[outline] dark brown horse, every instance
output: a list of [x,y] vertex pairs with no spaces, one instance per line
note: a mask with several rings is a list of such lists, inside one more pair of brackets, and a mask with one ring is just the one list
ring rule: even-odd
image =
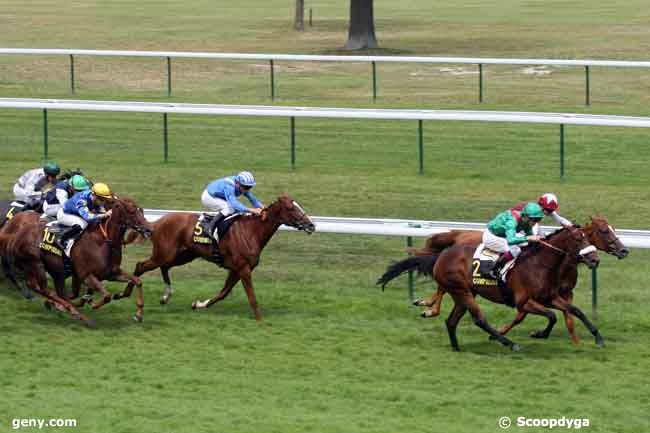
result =
[[23,273],[24,281],[13,280],[18,285],[24,290],[30,289],[46,298],[46,305],[53,305],[59,310],[69,312],[73,318],[81,320],[93,327],[94,322],[81,313],[78,309],[64,297],[48,289],[46,271],[41,259],[41,253],[39,245],[42,234],[43,224],[40,220],[40,215],[35,212],[29,211],[18,214],[7,223],[0,234],[0,255],[11,260],[12,268]]
[[[257,320],[262,318],[257,304],[252,281],[252,272],[258,264],[261,251],[282,224],[291,226],[310,234],[315,231],[315,226],[299,205],[286,194],[282,194],[278,199],[263,210],[261,216],[253,215],[242,216],[233,222],[232,226],[219,243],[219,253],[223,261],[222,266],[229,271],[224,286],[220,292],[211,299],[203,301],[193,301],[192,309],[206,308],[226,297],[238,281],[242,281],[251,307]],[[170,268],[188,263],[199,257],[212,261],[213,255],[213,245],[194,242],[193,238],[199,215],[195,213],[175,213],[166,215],[156,222],[151,240],[153,248],[150,258],[137,264],[134,275],[139,276],[146,272],[160,268],[165,285],[165,293],[161,299],[161,304],[166,304],[173,293],[169,273]],[[117,299],[130,295],[133,285],[130,281],[123,293],[113,296]]]
[[[71,269],[73,281],[73,298],[78,296],[80,284],[84,283],[90,291],[98,291],[104,296],[97,302],[90,302],[94,310],[111,301],[112,296],[102,284],[103,280],[130,282],[137,287],[137,311],[134,318],[140,321],[143,315],[143,307],[141,281],[121,269],[122,247],[125,232],[129,227],[147,236],[151,233],[151,225],[144,217],[142,209],[131,200],[114,198],[108,204],[112,211],[110,217],[100,222],[92,224],[87,228],[73,246],[70,255]],[[65,297],[65,265],[63,256],[40,249],[45,225],[34,212],[24,212],[17,216],[19,227],[5,242],[4,253],[11,257],[16,265],[24,271],[30,288],[38,282],[37,292],[41,294],[48,292],[47,286],[42,284],[45,280],[44,272],[49,273],[53,279],[56,290],[56,296],[46,296],[56,308],[68,310],[74,317],[91,323]],[[84,297],[80,305],[87,301]]]
[[[622,259],[628,255],[629,251],[618,238],[614,230],[604,216],[592,216],[590,222],[582,228],[589,239],[590,243],[600,250]],[[428,238],[425,242],[425,246],[421,248],[407,248],[407,252],[418,256],[437,255],[445,249],[453,245],[460,244],[478,246],[482,241],[482,232],[475,230],[453,230],[448,232],[436,234]],[[413,305],[430,307],[430,309],[423,312],[421,317],[434,317],[439,314],[444,293],[443,289],[439,288],[430,300],[416,300]],[[572,275],[567,275],[563,291],[567,292],[572,290],[577,281],[577,271]],[[564,317],[573,340],[578,341],[572,322],[571,315]],[[512,327],[508,325],[500,329],[505,332]]]
[[594,247],[588,243],[588,239],[582,230],[576,227],[571,227],[554,233],[547,237],[544,243],[529,246],[521,254],[512,270],[507,275],[507,290],[503,290],[495,285],[475,285],[472,280],[471,263],[475,246],[456,245],[444,250],[440,255],[410,257],[389,267],[387,272],[376,282],[384,287],[392,279],[404,272],[415,269],[432,276],[443,289],[452,296],[455,305],[446,322],[451,344],[454,350],[459,350],[456,334],[457,324],[468,309],[474,320],[474,323],[498,341],[514,350],[520,350],[518,346],[490,326],[481,311],[475,299],[476,294],[494,302],[507,304],[510,299],[513,306],[520,312],[542,315],[554,324],[556,320],[555,315],[543,305],[550,305],[562,311],[566,311],[581,319],[595,337],[597,345],[603,346],[603,338],[594,326],[579,309],[561,296],[559,291],[560,267],[576,267],[580,259],[592,268],[598,265],[599,260]]

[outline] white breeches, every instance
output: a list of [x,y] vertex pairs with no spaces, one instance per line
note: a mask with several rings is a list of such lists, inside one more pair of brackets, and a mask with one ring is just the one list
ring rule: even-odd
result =
[[20,201],[25,203],[29,206],[34,205],[39,199],[42,193],[38,192],[28,191],[20,187],[18,183],[15,183],[13,189],[13,191],[16,201]]
[[82,218],[76,215],[70,214],[65,213],[63,209],[59,209],[57,213],[57,219],[58,223],[68,226],[78,225],[85,229],[89,224]]
[[211,196],[206,189],[202,192],[201,200],[204,207],[209,210],[215,212],[221,212],[225,216],[229,215],[234,213],[235,211],[229,204],[228,202],[222,199]]
[[506,239],[495,235],[486,229],[483,233],[483,237],[482,240],[486,248],[490,249],[497,252],[502,253],[510,251],[513,257],[517,257],[521,252],[521,248],[517,245],[509,245]]
[[48,216],[51,217],[57,217],[58,213],[62,206],[61,204],[48,204],[45,200],[43,203],[43,213]]

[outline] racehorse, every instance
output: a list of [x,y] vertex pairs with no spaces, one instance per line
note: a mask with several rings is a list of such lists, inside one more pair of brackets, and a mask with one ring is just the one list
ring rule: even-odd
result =
[[[73,279],[73,298],[78,295],[80,284],[84,283],[90,291],[99,291],[103,296],[101,300],[90,303],[93,309],[98,309],[113,298],[102,284],[102,280],[107,280],[128,282],[137,287],[137,304],[136,320],[141,320],[143,315],[143,297],[140,279],[125,272],[121,268],[123,238],[127,228],[131,228],[148,237],[151,233],[151,225],[144,217],[143,210],[133,200],[113,198],[107,204],[112,210],[111,216],[100,222],[91,224],[74,244],[70,253],[71,270]],[[65,297],[65,289],[66,267],[63,255],[40,249],[40,245],[44,242],[44,234],[45,224],[35,212],[24,212],[12,219],[9,224],[14,224],[14,219],[18,219],[19,228],[12,236],[13,241],[5,242],[8,246],[4,250],[26,274],[26,280],[31,282],[30,289],[37,281],[38,287],[36,291],[41,294],[48,291],[45,284],[44,270],[54,279],[57,296],[46,296],[57,308],[62,307],[68,311],[75,317],[90,323]],[[85,297],[79,306],[86,302]],[[46,233],[47,239],[51,235]]]
[[595,248],[588,243],[588,239],[582,230],[576,227],[569,227],[558,231],[548,236],[545,241],[529,246],[523,251],[506,277],[506,287],[500,288],[496,285],[474,284],[472,280],[471,263],[475,247],[461,244],[453,246],[434,256],[414,256],[391,265],[377,282],[383,289],[389,281],[404,272],[415,269],[433,277],[444,290],[452,296],[455,305],[446,322],[448,332],[452,348],[460,351],[456,335],[457,324],[468,309],[471,313],[475,324],[504,345],[516,351],[520,347],[491,327],[488,323],[475,300],[477,294],[493,302],[507,304],[516,307],[518,311],[545,316],[553,325],[556,320],[555,315],[543,306],[548,304],[562,311],[566,311],[581,319],[594,336],[598,346],[602,346],[604,341],[598,330],[579,309],[561,296],[559,288],[560,267],[576,267],[579,259],[585,262],[589,268],[597,267],[599,260]]
[[[228,270],[228,275],[221,291],[211,299],[203,301],[193,301],[192,309],[206,308],[226,297],[238,281],[242,281],[250,305],[257,320],[261,320],[262,316],[258,308],[252,281],[252,272],[258,264],[261,252],[271,238],[282,224],[294,227],[309,234],[315,232],[315,226],[297,202],[284,192],[278,199],[262,210],[261,215],[244,215],[235,220],[229,230],[218,243],[218,252],[223,261],[220,265]],[[213,245],[194,242],[193,238],[199,215],[192,213],[174,213],[165,215],[155,223],[152,238],[153,250],[151,255],[147,260],[137,263],[134,273],[136,277],[159,267],[165,284],[165,293],[161,299],[161,304],[167,304],[173,292],[169,275],[170,268],[188,263],[199,257],[212,261],[214,256]],[[115,299],[130,296],[133,285],[131,281],[121,294],[114,295]]]
[[[614,230],[604,216],[592,216],[590,222],[582,228],[589,239],[590,243],[600,250],[622,259],[628,255],[629,251],[618,238]],[[426,239],[424,248],[407,248],[407,252],[418,256],[435,255],[454,244],[464,244],[478,246],[482,241],[482,232],[475,230],[454,230],[434,235]],[[423,312],[421,317],[434,317],[439,314],[444,293],[440,287],[430,300],[415,300],[413,305],[430,307],[430,309]],[[572,291],[577,281],[577,272],[572,275],[568,275],[562,289],[566,292]],[[570,315],[564,318],[572,338],[577,343],[578,338],[572,325],[572,319]],[[510,329],[512,323],[500,329],[506,332]]]

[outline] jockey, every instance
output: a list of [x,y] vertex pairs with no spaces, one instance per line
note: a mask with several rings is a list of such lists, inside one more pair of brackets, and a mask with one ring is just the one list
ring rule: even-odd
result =
[[[492,276],[497,279],[500,270],[504,264],[518,256],[522,252],[518,244],[529,242],[536,242],[540,240],[540,235],[533,235],[533,227],[543,218],[544,214],[541,206],[533,201],[525,205],[521,211],[513,210],[507,210],[498,214],[493,220],[489,222],[487,228],[483,233],[483,242],[486,247],[501,254],[497,260],[492,271]],[[526,236],[518,235],[518,232],[524,232]]]
[[63,206],[57,213],[57,222],[65,226],[71,226],[71,229],[63,234],[61,238],[61,242],[65,248],[68,240],[78,235],[87,227],[89,223],[107,218],[111,215],[112,210],[105,212],[104,205],[107,200],[113,197],[109,187],[103,183],[95,183],[92,188],[78,192],[65,202]]
[[[545,193],[539,197],[537,202],[542,208],[545,216],[550,216],[555,222],[563,227],[568,227],[573,225],[573,223],[567,219],[559,215],[557,211],[559,208],[559,202],[556,195],[551,193]],[[537,235],[544,236],[540,226],[537,223],[533,228],[533,234]],[[522,211],[527,202],[522,202],[511,209],[518,211]]]
[[[262,212],[263,205],[250,191],[256,184],[254,177],[250,172],[242,171],[239,174],[215,180],[208,185],[203,192],[201,199],[204,206],[211,211],[218,212],[225,216],[235,213],[242,213],[249,212],[258,215]],[[250,202],[252,206],[251,209],[245,205],[237,198],[243,194]]]
[[56,178],[60,172],[60,167],[56,162],[52,161],[47,163],[41,168],[33,169],[26,172],[18,179],[13,188],[16,201],[24,202],[27,208],[33,207],[40,204],[43,189],[48,183],[52,184],[56,184]]
[[42,218],[47,217],[51,217],[56,218],[59,210],[69,198],[71,196],[78,192],[90,189],[90,185],[86,178],[80,175],[74,175],[69,179],[65,179],[58,182],[55,186],[46,193],[43,203],[43,214]]

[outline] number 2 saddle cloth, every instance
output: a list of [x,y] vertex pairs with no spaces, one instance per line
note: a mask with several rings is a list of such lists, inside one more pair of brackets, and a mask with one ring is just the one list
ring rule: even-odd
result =
[[482,242],[476,249],[472,259],[471,267],[472,281],[474,285],[492,286],[497,285],[501,292],[505,305],[514,306],[513,296],[512,292],[507,286],[505,281],[507,274],[512,268],[516,259],[512,259],[505,264],[500,271],[498,280],[495,280],[491,273],[496,261],[499,257],[499,253],[487,248]]

